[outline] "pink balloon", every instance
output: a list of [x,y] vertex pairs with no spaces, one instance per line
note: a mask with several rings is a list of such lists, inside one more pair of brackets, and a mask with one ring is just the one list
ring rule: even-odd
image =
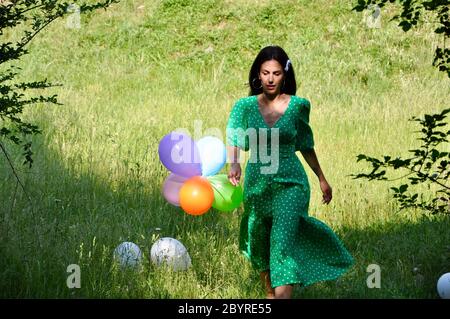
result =
[[177,175],[173,173],[170,173],[170,174],[166,179],[163,184],[162,191],[165,198],[169,203],[175,206],[180,206],[179,199],[179,192],[185,181],[190,178]]

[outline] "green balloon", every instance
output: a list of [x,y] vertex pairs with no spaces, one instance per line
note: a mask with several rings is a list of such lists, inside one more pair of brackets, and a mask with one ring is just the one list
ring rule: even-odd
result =
[[216,209],[220,211],[225,212],[231,211],[239,207],[243,200],[243,191],[241,185],[234,186],[228,179],[227,175],[223,174],[217,174],[219,175],[207,176],[207,178],[211,185],[213,189],[214,195],[214,200],[212,206]]

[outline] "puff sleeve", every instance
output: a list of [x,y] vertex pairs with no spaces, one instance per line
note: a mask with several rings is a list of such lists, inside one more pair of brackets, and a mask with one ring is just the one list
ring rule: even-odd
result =
[[226,141],[228,146],[236,146],[245,151],[249,151],[249,139],[246,133],[247,128],[248,128],[246,104],[244,100],[241,97],[234,105],[231,110],[228,120],[226,128]]
[[314,148],[314,138],[313,133],[311,127],[309,123],[309,118],[311,106],[310,102],[306,99],[302,99],[300,105],[298,117],[296,121],[296,128],[297,132],[296,139],[296,143],[295,147],[296,151],[302,151],[312,149]]

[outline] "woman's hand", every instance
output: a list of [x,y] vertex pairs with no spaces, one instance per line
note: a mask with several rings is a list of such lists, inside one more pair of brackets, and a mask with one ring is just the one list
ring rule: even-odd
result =
[[228,173],[228,178],[231,183],[235,186],[239,183],[241,176],[241,167],[239,163],[232,163],[231,166],[230,170]]
[[322,202],[326,204],[327,204],[331,201],[332,197],[332,189],[331,187],[325,179],[324,179],[320,181],[320,187],[322,191],[323,195],[323,199]]

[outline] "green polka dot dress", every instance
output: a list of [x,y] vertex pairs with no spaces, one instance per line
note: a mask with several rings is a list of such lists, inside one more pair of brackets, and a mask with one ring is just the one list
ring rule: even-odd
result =
[[295,152],[301,150],[313,149],[314,145],[313,135],[309,122],[310,104],[308,100],[293,95],[285,112],[272,127],[267,125],[258,108],[257,95],[240,98],[232,108],[227,125],[227,145],[236,146],[245,151],[251,151],[245,168],[244,179],[244,213],[241,219],[239,241],[240,250],[250,261],[253,267],[259,271],[270,270],[272,287],[290,284],[305,286],[321,281],[335,279],[347,271],[354,261],[351,255],[336,235],[327,225],[315,218],[307,215],[310,198],[310,188],[306,172]]

